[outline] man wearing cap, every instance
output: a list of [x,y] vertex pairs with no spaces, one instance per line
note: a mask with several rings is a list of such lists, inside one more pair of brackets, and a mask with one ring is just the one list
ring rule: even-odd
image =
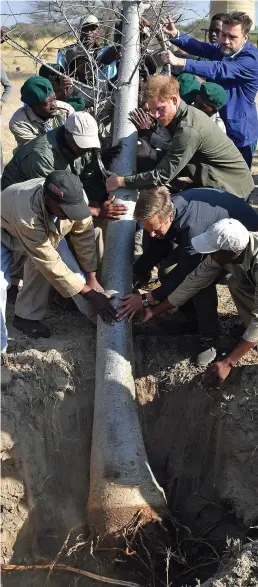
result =
[[[5,324],[6,291],[9,283],[9,269],[14,251],[19,251],[28,256],[24,269],[24,284],[16,299],[14,326],[26,334],[36,338],[40,336],[46,337],[50,336],[49,330],[41,321],[46,310],[49,290],[52,284],[63,297],[73,297],[81,311],[91,317],[94,311],[105,321],[110,322],[116,317],[116,312],[103,293],[103,289],[96,279],[97,262],[93,222],[82,185],[79,179],[68,170],[51,172],[45,180],[40,178],[29,180],[21,184],[14,184],[3,191],[1,197],[1,214],[2,224],[1,247],[1,273],[2,343],[1,352],[5,352],[7,347],[7,334]],[[64,237],[68,234],[75,258],[70,251]]]
[[215,83],[209,82],[205,82],[201,84],[200,88],[195,97],[194,106],[209,116],[212,121],[216,123],[223,132],[226,133],[226,129],[225,125],[220,116],[219,111],[226,103],[227,99],[226,91],[222,87]]
[[[110,46],[99,47],[98,38],[100,34],[100,24],[98,18],[91,14],[84,18],[79,35],[80,43],[74,44],[59,50],[57,57],[57,63],[63,67],[68,75],[72,75],[84,83],[91,85],[92,79],[92,69],[90,60],[94,58],[99,68],[99,79],[112,79],[117,73],[114,50],[114,47]],[[86,51],[82,50],[84,46]]]
[[192,104],[195,100],[197,94],[200,89],[201,85],[200,81],[193,74],[183,73],[176,77],[179,84],[179,89],[180,97],[188,104]]
[[57,100],[60,100],[65,102],[73,107],[74,111],[82,111],[86,109],[86,100],[82,96],[78,96],[76,88],[74,88],[72,79],[64,74],[64,69],[61,65],[50,63],[40,67],[39,72],[39,76],[49,80],[51,82]]
[[44,134],[64,124],[69,116],[75,111],[72,106],[62,101],[57,100],[51,83],[49,80],[39,76],[32,76],[25,82],[21,88],[21,100],[25,105],[15,112],[9,122],[9,127],[15,138],[18,147],[27,143],[36,137]]
[[[237,220],[230,218],[224,218],[216,223],[205,232],[192,238],[192,245],[199,254],[208,255],[195,270],[187,276],[174,292],[169,295],[167,299],[159,305],[152,307],[148,306],[144,320],[146,321],[163,312],[181,306],[203,289],[208,287],[220,277],[223,270],[230,274],[228,286],[240,316],[246,329],[238,344],[223,359],[219,360],[209,367],[205,375],[205,384],[212,386],[216,386],[226,379],[232,368],[248,351],[256,346],[258,342],[258,232],[250,232]],[[216,357],[218,349],[214,339],[213,344],[213,361]]]
[[[96,55],[99,50],[99,46],[97,40],[99,36],[100,32],[100,25],[98,19],[93,15],[88,15],[83,21],[80,32],[79,38],[85,49],[91,53],[96,57]],[[70,65],[75,58],[78,54],[83,54],[80,44],[74,44],[65,47],[59,50],[57,56],[57,63],[63,67],[67,74],[71,74]]]
[[72,79],[65,75],[65,70],[61,65],[54,63],[50,63],[41,65],[39,72],[39,76],[48,80],[51,82],[57,100],[65,101],[73,94]]
[[[99,172],[94,154],[95,150],[99,151],[101,147],[98,135],[98,129],[96,121],[88,112],[78,112],[69,116],[64,125],[41,136],[20,147],[6,166],[1,181],[3,189],[13,184],[20,183],[36,177],[45,177],[54,170],[70,170],[81,179],[88,197],[92,201],[100,201],[105,193],[105,187]],[[104,218],[115,219],[126,213],[127,208],[123,205],[114,205],[108,201],[91,207],[92,214]],[[109,163],[117,154],[117,147],[110,147],[106,156]],[[104,156],[102,161],[106,164]]]

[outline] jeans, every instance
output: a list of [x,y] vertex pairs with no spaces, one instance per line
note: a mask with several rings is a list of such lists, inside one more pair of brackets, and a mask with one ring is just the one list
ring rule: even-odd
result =
[[1,293],[0,297],[1,301],[1,353],[6,352],[7,348],[8,334],[6,326],[6,308],[7,294],[7,290],[10,286],[10,272],[9,270],[12,263],[12,251],[6,247],[2,242],[1,245]]
[[257,140],[255,143],[242,147],[238,147],[238,149],[242,155],[247,164],[249,168],[251,170],[253,157],[256,150],[257,144]]

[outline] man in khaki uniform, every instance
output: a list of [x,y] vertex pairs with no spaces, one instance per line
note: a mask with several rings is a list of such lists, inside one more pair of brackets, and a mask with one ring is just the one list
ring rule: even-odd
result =
[[39,76],[32,76],[24,83],[21,89],[21,101],[24,102],[24,106],[20,108],[15,112],[10,120],[9,125],[10,130],[13,134],[16,140],[18,147],[27,143],[31,140],[48,132],[64,124],[70,114],[74,114],[74,109],[71,105],[61,101],[57,101],[55,95],[51,82],[48,80]]
[[[251,349],[258,344],[258,232],[249,232],[239,221],[231,218],[225,218],[216,223],[205,232],[192,238],[192,244],[197,252],[208,255],[200,265],[186,277],[182,283],[171,293],[165,301],[156,306],[149,305],[146,309],[144,322],[163,312],[183,305],[202,289],[209,286],[221,276],[223,268],[231,275],[228,281],[228,286],[232,296],[246,329],[242,337],[238,343],[223,360],[218,360],[206,370],[204,382],[208,385],[216,386],[226,379],[234,365]],[[207,342],[207,350],[210,354],[212,342],[211,340]],[[217,353],[216,342],[213,340],[214,349],[214,360]]]
[[[103,289],[96,279],[97,262],[93,222],[80,180],[69,171],[53,171],[45,180],[37,178],[20,184],[15,184],[2,191],[1,206],[2,224],[1,247],[1,289],[2,353],[7,349],[7,334],[5,323],[6,294],[9,280],[8,270],[12,261],[12,251],[22,250],[29,258],[25,264],[24,273],[24,285],[17,298],[14,325],[26,334],[36,338],[40,336],[46,337],[51,336],[48,328],[40,322],[46,309],[50,285],[54,286],[63,297],[73,297],[80,308],[87,315],[94,312],[100,315],[104,321],[110,322],[116,317],[116,312],[104,294]],[[64,238],[68,233],[75,257],[72,255]]]

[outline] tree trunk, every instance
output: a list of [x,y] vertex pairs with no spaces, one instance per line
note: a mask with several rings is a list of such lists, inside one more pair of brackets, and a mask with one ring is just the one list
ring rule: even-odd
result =
[[[163,491],[158,485],[150,469],[144,445],[138,416],[133,373],[133,349],[131,327],[124,321],[111,326],[105,325],[99,318],[97,336],[96,382],[90,477],[90,490],[88,504],[88,520],[90,525],[99,531],[102,536],[118,534],[140,510],[142,521],[155,520],[165,509],[165,500]],[[114,145],[121,138],[123,143],[122,152],[113,170],[120,175],[126,175],[135,172],[137,140],[137,132],[128,119],[128,113],[138,105],[139,71],[132,76],[139,58],[139,17],[137,1],[123,2],[123,53],[119,69],[119,89],[117,93],[114,124]],[[132,283],[132,269],[135,223],[132,218],[136,199],[136,192],[125,188],[116,192],[116,202],[125,202],[128,207],[128,214],[119,221],[109,221],[108,225],[103,270],[103,284],[106,290],[115,289],[121,296],[131,291]]]

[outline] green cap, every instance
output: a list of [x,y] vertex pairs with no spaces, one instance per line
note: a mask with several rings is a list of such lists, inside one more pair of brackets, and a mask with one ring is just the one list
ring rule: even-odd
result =
[[67,98],[65,101],[73,107],[76,112],[77,110],[77,112],[85,110],[86,106],[86,100],[80,96],[73,96],[75,97]]
[[188,104],[190,104],[194,101],[196,96],[200,89],[201,85],[200,83],[194,75],[189,73],[181,73],[177,78],[177,80],[179,84],[179,90],[181,98]]
[[201,86],[199,94],[203,101],[206,102],[218,110],[222,108],[226,104],[227,100],[227,96],[226,92],[223,87],[215,83],[211,82],[204,82]]
[[39,76],[33,76],[28,78],[21,88],[21,101],[28,105],[38,104],[46,100],[49,96],[53,94],[53,88],[51,83],[49,80]]

